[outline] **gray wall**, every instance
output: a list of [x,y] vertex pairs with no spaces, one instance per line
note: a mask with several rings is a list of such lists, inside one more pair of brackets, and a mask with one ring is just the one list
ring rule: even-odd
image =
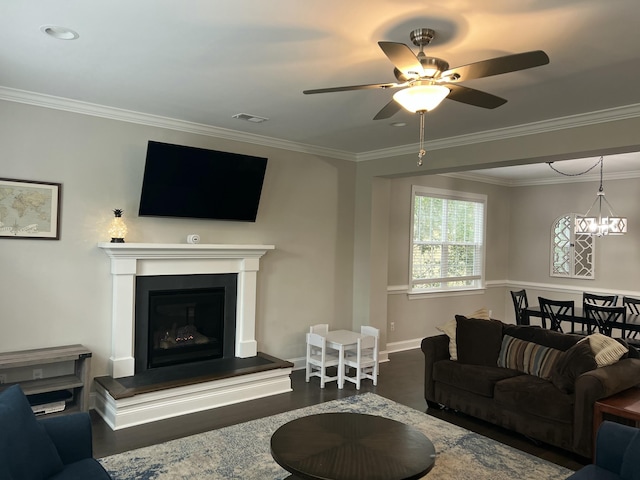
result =
[[[353,219],[355,163],[226,140],[8,102],[0,102],[0,177],[62,183],[61,240],[10,239],[0,238],[0,290],[1,318],[0,352],[76,343],[84,344],[94,352],[93,375],[106,375],[111,341],[111,280],[109,259],[96,244],[109,240],[107,230],[114,208],[123,208],[129,231],[126,242],[185,243],[187,234],[200,233],[202,243],[273,244],[277,247],[262,258],[258,281],[258,299],[256,332],[259,350],[283,358],[302,357],[304,350],[304,336],[309,324],[327,322],[336,328],[351,328],[352,297]],[[244,223],[200,220],[136,217],[148,139],[152,140],[268,157],[269,161],[257,223]]]
[[[507,300],[509,282],[557,282],[545,279],[546,253],[540,264],[530,259],[531,251],[548,250],[548,241],[539,241],[537,235],[548,235],[548,224],[532,232],[517,223],[516,206],[525,205],[538,215],[527,189],[509,189],[430,175],[447,171],[604,153],[619,148],[636,150],[640,119],[632,118],[600,125],[589,125],[519,137],[507,137],[476,144],[430,149],[424,167],[418,169],[414,154],[357,163],[186,132],[2,101],[0,105],[0,177],[63,183],[61,240],[0,239],[0,298],[2,302],[0,352],[82,342],[94,352],[93,375],[106,374],[111,340],[111,279],[108,259],[96,244],[108,240],[107,229],[114,208],[123,208],[129,228],[128,242],[183,243],[188,233],[199,233],[203,243],[274,244],[277,248],[264,256],[258,278],[257,335],[259,350],[288,360],[304,355],[304,335],[310,323],[329,322],[333,328],[356,328],[365,323],[382,328],[383,346],[400,347],[437,332],[434,327],[455,313],[467,313],[484,304],[493,309],[496,317],[508,318],[511,308]],[[400,236],[408,234],[408,176],[438,187],[467,189],[489,194],[487,271],[489,287],[482,296],[469,295],[409,301],[403,294],[388,294],[388,287],[407,284],[408,244]],[[140,218],[136,216],[147,140],[166,142],[269,157],[269,164],[256,224],[180,219]],[[598,277],[599,287],[623,287],[638,280],[638,197],[637,180],[624,185],[625,199],[619,201],[610,187],[607,192],[617,209],[630,217],[630,233],[607,252],[604,248],[597,253],[617,266],[626,262],[623,276],[613,270]],[[581,194],[579,206],[591,203],[594,193],[591,188]],[[388,331],[388,320],[395,322],[395,331]]]
[[[580,304],[583,291],[616,293],[622,295],[640,296],[640,208],[640,179],[610,180],[604,182],[606,195],[618,214],[627,216],[631,227],[626,235],[597,238],[595,260],[596,278],[591,280],[550,277],[550,259],[551,227],[557,217],[567,213],[586,212],[595,198],[599,182],[590,182],[518,187],[497,186],[441,176],[419,176],[391,180],[390,185],[388,272],[389,285],[388,322],[394,322],[394,330],[388,329],[388,341],[402,349],[403,343],[415,346],[422,337],[440,333],[436,328],[457,314],[467,314],[481,307],[491,309],[493,317],[513,323],[514,315],[509,290],[523,288],[527,290],[530,304],[536,305],[538,296],[549,298],[572,300]],[[433,296],[426,298],[410,298],[406,292],[409,275],[411,185],[424,185],[487,195],[486,290],[477,294]]]
[[550,227],[557,217],[567,213],[585,213],[595,199],[600,182],[585,182],[554,185],[513,188],[511,198],[509,278],[514,281],[559,285],[563,286],[572,285],[588,290],[640,291],[640,179],[604,180],[605,196],[613,206],[617,214],[627,216],[629,223],[627,235],[596,238],[595,263],[595,280],[583,280],[549,277]]
[[[353,317],[356,324],[370,319],[377,325],[384,325],[383,317],[388,316],[389,322],[399,319],[403,323],[392,332],[388,329],[387,348],[393,349],[416,346],[421,336],[438,333],[434,326],[449,319],[452,313],[470,313],[479,302],[492,309],[495,317],[512,321],[513,315],[509,288],[526,286],[526,279],[531,278],[526,267],[513,273],[519,277],[515,282],[506,277],[489,285],[482,303],[472,296],[440,297],[423,301],[407,300],[401,293],[389,295],[387,312],[381,312],[381,276],[403,268],[381,255],[380,242],[393,243],[393,238],[379,238],[375,233],[383,222],[389,222],[389,209],[376,209],[381,193],[379,188],[373,188],[373,178],[397,178],[550,161],[640,150],[636,133],[640,128],[640,118],[622,118],[597,124],[576,122],[572,125],[566,124],[556,130],[539,129],[537,134],[502,132],[483,142],[454,145],[455,141],[427,147],[427,155],[423,167],[417,167],[415,153],[364,162],[358,165],[355,186],[354,277]],[[512,248],[517,245],[530,256],[529,247],[548,250],[548,242],[529,242],[529,238],[510,238],[517,227],[510,227],[506,234],[509,240],[503,254],[510,259],[517,255]],[[631,231],[625,240],[624,252],[630,260],[624,259],[622,253],[617,253],[618,263],[628,261],[633,267],[640,266],[636,261],[639,242],[638,234]],[[638,293],[639,287],[629,285],[636,277],[623,276],[615,283]],[[496,271],[486,270],[489,279],[501,273],[512,276],[511,267],[505,272],[503,267],[496,266]],[[593,201],[594,191],[588,188],[579,205],[588,205]],[[546,285],[535,285],[539,290],[559,293],[554,286],[563,282],[551,281],[552,290]],[[631,180],[629,203],[635,200],[638,194],[633,187],[638,181]],[[630,213],[623,213],[637,226],[640,222],[632,207]],[[582,286],[564,289],[577,297]],[[546,256],[537,267],[549,269]],[[511,204],[510,219],[518,213]],[[381,262],[388,262],[388,267],[383,269],[379,267]],[[600,279],[619,275],[615,271]],[[504,265],[502,259],[489,265]],[[623,206],[614,202],[621,215]],[[533,298],[540,292],[531,291]],[[407,263],[407,256],[399,262]],[[547,236],[550,226],[546,226]]]
[[502,283],[508,276],[509,225],[510,213],[510,188],[475,182],[437,175],[404,178],[390,180],[391,186],[389,224],[390,237],[388,254],[389,272],[389,297],[388,320],[394,323],[394,330],[388,329],[389,343],[401,342],[439,333],[435,327],[444,323],[456,314],[468,314],[482,307],[490,308],[494,318],[504,318],[503,288],[489,288],[480,293],[464,294],[431,295],[427,298],[409,297],[406,293],[409,280],[410,231],[411,225],[411,185],[419,185],[451,190],[487,195],[486,240],[486,253],[485,276],[487,282]]

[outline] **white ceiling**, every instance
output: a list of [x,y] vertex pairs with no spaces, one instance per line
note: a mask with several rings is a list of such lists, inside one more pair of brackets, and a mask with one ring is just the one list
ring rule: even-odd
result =
[[[304,89],[394,81],[393,67],[377,45],[379,39],[410,44],[409,31],[426,26],[437,32],[426,53],[445,59],[452,67],[503,55],[541,49],[550,56],[550,65],[463,83],[468,86],[506,98],[508,103],[492,111],[447,100],[427,116],[427,140],[435,140],[640,104],[640,8],[637,0],[479,0],[360,0],[236,0],[227,2],[206,0],[13,0],[0,2],[3,41],[0,45],[0,98],[47,103],[63,109],[68,99],[75,108],[82,102],[254,135],[352,155],[415,144],[418,136],[417,116],[402,112],[388,120],[372,121],[373,116],[390,100],[393,90],[367,90],[303,96]],[[79,32],[78,40],[55,40],[40,31],[42,25],[61,25]],[[241,112],[269,118],[267,122],[258,124],[231,118]],[[406,128],[391,127],[391,122],[407,122]]]

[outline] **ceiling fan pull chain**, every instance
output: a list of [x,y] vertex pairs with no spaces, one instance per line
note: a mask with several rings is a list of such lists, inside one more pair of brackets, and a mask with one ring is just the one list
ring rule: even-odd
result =
[[426,152],[424,148],[424,139],[425,115],[425,111],[419,111],[420,122],[419,143],[419,150],[418,157],[417,166],[423,166],[423,157],[425,156]]

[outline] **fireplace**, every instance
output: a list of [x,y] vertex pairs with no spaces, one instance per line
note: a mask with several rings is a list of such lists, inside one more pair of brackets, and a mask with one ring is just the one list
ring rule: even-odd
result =
[[149,369],[164,368],[194,362],[231,358],[235,356],[234,346],[236,323],[237,274],[211,274],[209,275],[180,275],[142,276],[136,278],[135,323],[135,373],[139,374]]
[[257,353],[257,343],[255,337],[257,278],[260,258],[268,251],[274,249],[274,245],[226,245],[204,244],[164,244],[102,243],[98,245],[111,259],[111,271],[113,283],[112,336],[111,354],[109,359],[111,376],[117,378],[135,375],[135,339],[136,283],[138,278],[154,276],[158,277],[184,275],[237,274],[237,284],[235,338],[235,356],[241,358],[254,357]]
[[[99,243],[100,247],[111,260],[112,290],[112,305],[111,350],[109,360],[110,375],[95,378],[95,408],[109,426],[115,430],[194,412],[291,391],[290,374],[294,364],[257,351],[256,328],[257,277],[261,256],[276,247],[269,245]],[[164,314],[157,322],[163,330],[158,341],[161,350],[170,343],[202,339],[190,328],[182,329],[180,339],[175,334],[180,327],[196,326],[195,331],[207,338],[207,343],[217,344],[222,338],[222,347],[209,349],[206,356],[221,357],[173,364],[166,368],[163,352],[151,361],[147,358],[156,345],[146,332],[143,337],[137,332],[136,320],[141,303]],[[207,317],[215,310],[224,310],[224,325],[220,327],[199,327],[202,316]],[[170,353],[171,363],[186,361],[182,353],[200,350],[195,341],[180,346]],[[137,299],[137,290],[148,281],[151,285],[147,300]],[[137,353],[145,348],[145,371],[138,375]],[[162,376],[162,387],[147,384],[147,379]],[[203,285],[197,282],[206,277],[216,278],[215,282]],[[175,310],[182,310],[183,319],[179,321],[174,318]],[[211,370],[225,370],[228,366],[234,374],[216,373]],[[227,316],[235,309],[233,327]],[[224,288],[224,307],[220,305],[221,288]],[[182,285],[164,284],[180,279]],[[213,369],[208,366],[213,362],[219,367]],[[222,277],[227,279],[221,284],[216,283]],[[184,290],[180,293],[166,293],[174,290]],[[172,332],[174,322],[177,328]]]

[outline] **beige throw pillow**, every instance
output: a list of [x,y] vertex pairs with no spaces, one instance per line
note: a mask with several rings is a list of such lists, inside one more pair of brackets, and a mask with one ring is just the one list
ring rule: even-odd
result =
[[483,307],[468,315],[464,315],[468,318],[473,318],[477,319],[490,320],[489,310],[485,307]]
[[588,340],[596,361],[598,367],[601,367],[614,364],[626,353],[628,353],[628,348],[624,347],[621,343],[612,338],[599,333],[595,333],[588,336],[579,342]]
[[[440,331],[446,334],[449,338],[449,351],[451,360],[458,360],[457,351],[456,333],[457,325],[455,318],[450,320],[443,325],[435,327]],[[468,318],[472,318],[486,320],[490,320],[489,311],[487,308],[483,307],[468,315],[464,315]]]
[[457,360],[457,352],[456,333],[457,323],[455,318],[450,320],[443,325],[437,327],[438,330],[446,334],[449,338],[449,351],[451,360]]

